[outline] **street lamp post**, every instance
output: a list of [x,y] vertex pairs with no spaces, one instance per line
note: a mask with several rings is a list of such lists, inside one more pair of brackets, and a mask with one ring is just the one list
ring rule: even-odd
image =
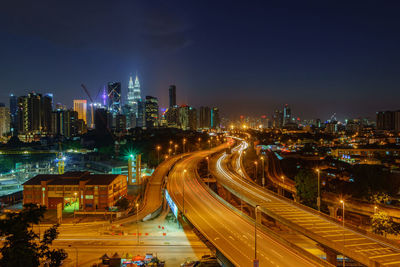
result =
[[255,253],[254,256],[254,260],[256,263],[257,259],[257,210],[259,207],[259,205],[256,205],[255,210],[255,238],[254,253]]
[[157,151],[157,164],[161,163],[160,162],[160,151],[161,147],[159,146],[156,147]]
[[182,143],[183,141],[183,153],[185,153],[185,148],[186,140],[184,137]]
[[177,153],[178,144],[175,144],[174,147],[175,151],[174,152],[175,156]]
[[257,182],[258,170],[258,162],[256,161],[254,161],[255,167],[255,182]]
[[376,206],[374,206],[374,214],[376,214],[378,207]]
[[209,186],[210,173],[209,170],[209,157],[208,156],[206,157],[207,163],[207,186]]
[[265,171],[264,168],[264,158],[265,157],[261,156],[262,164],[262,185],[264,188],[265,184],[265,177],[264,174],[265,176],[264,171]]
[[[345,224],[345,204],[344,200],[340,200],[340,202],[342,205],[342,218],[343,232],[343,253],[344,251],[345,249],[345,228],[344,230]],[[343,267],[345,267],[345,257],[344,253],[343,254]]]
[[138,218],[139,208],[139,203],[137,203],[135,204],[137,211],[136,210],[136,215],[137,231],[137,244],[139,245],[140,240],[139,237],[139,222]]
[[170,157],[171,155],[172,149],[170,149],[172,148],[168,149],[168,153]]
[[319,169],[315,170],[317,171],[318,177],[318,190],[317,203],[318,211],[320,212],[321,201],[320,194],[320,171]]

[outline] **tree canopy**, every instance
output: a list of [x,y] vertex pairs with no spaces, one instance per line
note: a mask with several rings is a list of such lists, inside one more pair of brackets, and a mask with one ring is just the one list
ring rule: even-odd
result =
[[58,235],[58,224],[46,230],[42,238],[42,239],[33,231],[31,225],[39,223],[43,218],[46,208],[42,206],[38,206],[34,204],[25,204],[23,210],[18,213],[8,213],[6,219],[0,221],[0,236],[6,239],[3,246],[0,250],[2,257],[0,260],[0,266],[7,267],[35,267],[40,265],[41,260],[48,262],[50,267],[55,267],[60,266],[63,260],[67,258],[67,253],[62,249],[49,249],[53,241]]
[[313,208],[316,208],[317,195],[318,193],[317,176],[313,171],[307,169],[303,169],[299,171],[299,172],[295,177],[295,186],[297,191],[297,195],[300,199],[300,202],[303,204]]

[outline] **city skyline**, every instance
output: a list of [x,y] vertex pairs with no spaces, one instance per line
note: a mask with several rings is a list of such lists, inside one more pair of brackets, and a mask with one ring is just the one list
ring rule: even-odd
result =
[[[290,104],[300,117],[328,118],[335,112],[339,118],[352,117],[374,117],[377,111],[398,109],[396,98],[400,96],[397,88],[400,81],[393,69],[397,64],[400,54],[397,50],[399,40],[396,31],[400,24],[397,19],[398,4],[393,4],[390,8],[376,3],[348,3],[278,4],[254,3],[248,6],[220,3],[214,6],[214,12],[210,12],[208,3],[158,3],[158,5],[143,3],[121,3],[114,5],[105,1],[98,1],[94,7],[88,3],[84,3],[52,6],[44,3],[20,5],[8,2],[2,9],[0,35],[3,40],[0,51],[3,61],[0,77],[1,83],[0,102],[6,102],[10,93],[21,95],[33,90],[40,92],[54,92],[57,102],[72,103],[72,99],[85,97],[79,85],[85,83],[93,94],[108,81],[121,81],[125,92],[129,73],[138,72],[143,88],[143,95],[156,95],[161,101],[159,106],[168,107],[168,86],[175,83],[179,90],[177,103],[190,103],[196,107],[204,103],[210,106],[219,106],[224,113],[236,116],[243,114],[235,107],[240,106],[250,115],[272,114],[273,110],[286,103]],[[111,17],[113,22],[101,20],[103,16]],[[112,41],[111,33],[119,38],[119,42]],[[202,14],[207,14],[207,20],[202,20]],[[42,23],[42,17],[52,23]],[[108,15],[108,9],[115,10]],[[92,8],[97,12],[88,12]]]

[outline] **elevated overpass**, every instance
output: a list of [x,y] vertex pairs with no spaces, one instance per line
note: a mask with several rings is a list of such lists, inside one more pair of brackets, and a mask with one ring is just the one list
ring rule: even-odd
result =
[[[197,166],[199,162],[209,155],[225,148],[226,144],[212,150],[195,152],[177,163],[170,173],[168,179],[167,189],[172,199],[188,220],[226,257],[236,266],[252,266],[255,252],[255,228],[254,221],[247,219],[233,209],[222,203],[206,189],[204,183],[200,182],[197,172]],[[263,231],[257,231],[257,257],[259,260],[259,266],[321,266],[325,265],[294,252],[290,248],[277,241]]]
[[218,156],[216,160],[211,161],[210,168],[217,180],[221,184],[238,197],[249,203],[251,206],[260,205],[262,212],[281,223],[315,241],[325,248],[327,253],[327,257],[332,264],[336,263],[336,254],[343,254],[367,266],[400,266],[400,248],[381,237],[366,232],[362,232],[357,229],[342,224],[328,216],[289,200],[283,197],[266,190],[252,181],[245,178],[234,170],[228,169],[228,163],[231,159],[227,154],[223,153]]

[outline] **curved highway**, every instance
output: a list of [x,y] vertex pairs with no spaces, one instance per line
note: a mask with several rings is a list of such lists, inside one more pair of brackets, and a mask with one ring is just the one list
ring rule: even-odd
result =
[[[199,162],[207,156],[226,147],[226,144],[213,150],[196,152],[184,159],[178,162],[170,173],[167,187],[171,197],[181,210],[185,209],[185,215],[192,224],[223,254],[236,266],[252,266],[254,257],[254,245],[255,239],[254,223],[244,218],[223,204],[211,195],[199,181],[197,175],[197,166]],[[316,266],[316,263],[297,254],[285,246],[279,243],[263,232],[257,230],[257,257],[260,262],[259,266]]]
[[226,153],[218,155],[217,160],[211,160],[210,169],[215,175],[217,181],[223,185],[238,197],[246,201],[251,205],[259,204],[261,211],[282,223],[327,247],[344,254],[368,266],[399,266],[400,262],[400,249],[397,247],[382,240],[378,237],[374,237],[368,234],[363,234],[352,229],[345,227],[326,216],[306,207],[302,207],[282,197],[273,194],[264,189],[260,186],[229,169],[227,164],[230,159]]

